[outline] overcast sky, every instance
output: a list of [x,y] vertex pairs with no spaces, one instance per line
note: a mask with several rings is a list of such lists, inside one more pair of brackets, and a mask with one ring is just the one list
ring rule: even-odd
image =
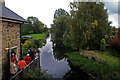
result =
[[[5,4],[8,8],[12,10],[24,18],[27,19],[28,16],[32,16],[36,17],[45,24],[49,27],[51,26],[49,25],[53,23],[53,17],[56,9],[61,8],[62,8],[69,12],[70,10],[69,6],[70,2],[72,2],[75,0],[5,0],[5,3],[7,4]],[[105,5],[105,6],[108,10],[109,14],[109,20],[113,22],[112,25],[118,27],[118,0],[102,0],[106,2]]]

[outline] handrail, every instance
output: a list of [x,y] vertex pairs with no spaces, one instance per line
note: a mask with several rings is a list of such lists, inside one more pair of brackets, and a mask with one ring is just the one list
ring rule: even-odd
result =
[[31,61],[26,67],[25,65],[25,68],[16,73],[10,80],[11,80],[17,76],[18,75],[30,65],[35,61],[33,60],[37,60],[39,57],[37,57],[41,54],[38,54],[36,58]]

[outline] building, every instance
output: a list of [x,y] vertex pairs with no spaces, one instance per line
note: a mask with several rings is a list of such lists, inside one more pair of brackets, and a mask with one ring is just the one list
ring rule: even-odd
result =
[[[9,69],[9,65],[11,56],[10,57],[10,53],[13,49],[15,51],[18,57],[19,60],[21,51],[21,49],[20,38],[21,40],[20,34],[21,36],[21,25],[25,23],[27,23],[27,21],[17,14],[5,6],[5,2],[4,0],[0,0],[0,80],[6,78],[3,76],[9,76],[9,72],[7,69]],[[6,72],[7,70],[8,72]]]

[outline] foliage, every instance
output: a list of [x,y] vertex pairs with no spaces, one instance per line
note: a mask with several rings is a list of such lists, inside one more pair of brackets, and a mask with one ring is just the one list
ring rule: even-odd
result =
[[41,39],[46,36],[46,33],[41,33],[43,34],[34,34],[22,35],[22,37],[28,36],[33,37],[37,40]]
[[41,70],[37,71],[34,71],[29,69],[27,73],[25,75],[25,79],[30,79],[37,80],[35,79],[44,80],[48,80],[48,78],[52,77],[45,72],[46,71],[42,72]]
[[[118,54],[120,54],[116,51],[110,51],[112,50],[108,51],[103,51],[105,52],[97,51],[90,51],[101,58],[106,62],[114,67],[115,67],[116,70],[118,66],[119,67],[118,65],[120,64],[119,59],[120,61],[120,55],[117,55]],[[117,54],[115,55],[113,55],[113,54]],[[101,54],[102,53],[104,54]]]
[[27,42],[26,40],[22,47],[24,48],[28,48],[27,49],[32,47],[33,45],[31,41],[27,40]]
[[28,49],[33,48],[33,43],[31,41],[27,40],[26,40],[24,44],[22,46],[23,53],[26,55],[28,51]]
[[108,37],[109,38],[111,34],[111,25],[110,27],[111,22],[108,21],[108,16],[107,11],[108,10],[104,9],[104,5],[101,1],[100,3],[95,2],[89,3],[86,2],[82,3],[78,2],[74,2],[70,4],[71,10],[72,8],[71,12],[72,20],[70,27],[70,33],[69,31],[71,38],[71,44],[74,49],[87,49],[85,48],[89,47],[89,49],[99,49],[100,44],[100,40],[105,37],[106,34]]
[[44,32],[47,33],[48,31],[47,25],[45,25],[44,28]]
[[101,62],[93,61],[88,59],[83,56],[82,56],[76,52],[77,53],[73,52],[75,53],[70,52],[72,53],[68,53],[68,57],[70,61],[73,65],[73,66],[77,66],[84,70],[89,74],[91,74],[97,79],[107,79],[105,80],[110,79],[118,79],[118,76],[115,72],[117,72],[117,70],[115,71],[114,68],[105,62]]
[[99,3],[95,2],[90,3],[84,2],[85,3],[76,2],[72,2],[74,3],[70,3],[71,11],[70,10],[71,16],[67,15],[66,14],[66,10],[65,13],[63,14],[64,11],[60,10],[62,9],[56,10],[56,11],[54,15],[57,15],[54,18],[54,24],[50,25],[52,26],[52,32],[54,37],[54,41],[57,40],[61,40],[66,47],[71,47],[76,50],[85,49],[100,49],[100,42],[103,37],[104,39],[107,35],[106,42],[109,42],[110,38],[110,37],[112,34],[112,27],[110,26],[111,22],[108,21],[108,16],[107,9],[104,9],[104,3],[100,2]]
[[54,16],[54,20],[58,18],[58,17],[62,15],[69,16],[69,13],[63,9],[61,8],[59,8],[59,9],[55,11]]
[[40,47],[40,43],[39,40],[34,40],[34,42],[33,42],[36,48]]
[[116,34],[114,38],[112,39],[111,44],[113,46],[120,51],[119,48],[120,50],[120,29],[119,27],[118,32],[116,29]]
[[100,50],[103,51],[104,51],[106,46],[106,42],[104,38],[102,38],[100,42]]
[[23,24],[21,27],[21,33],[24,34],[28,34],[32,33],[33,34],[42,33],[44,29],[44,25],[40,20],[39,22],[38,18],[31,16],[32,17],[28,17],[27,20],[30,22],[27,24]]

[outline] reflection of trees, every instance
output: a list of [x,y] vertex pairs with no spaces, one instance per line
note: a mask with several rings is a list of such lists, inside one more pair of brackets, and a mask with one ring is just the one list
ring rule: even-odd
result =
[[86,73],[79,70],[76,70],[75,69],[68,71],[64,76],[64,80],[89,80],[90,78],[91,77],[86,74]]
[[[64,51],[65,53],[65,47],[62,42],[63,41],[57,40],[53,43],[53,53],[55,58],[59,60],[60,60],[64,58],[65,58]],[[55,44],[55,45],[54,46],[54,44]]]
[[72,64],[70,61],[71,60],[67,60],[69,64],[68,65],[70,66],[71,70],[68,71],[64,76],[64,80],[93,80],[91,76],[89,76],[83,69],[79,69],[81,68],[73,65]]

